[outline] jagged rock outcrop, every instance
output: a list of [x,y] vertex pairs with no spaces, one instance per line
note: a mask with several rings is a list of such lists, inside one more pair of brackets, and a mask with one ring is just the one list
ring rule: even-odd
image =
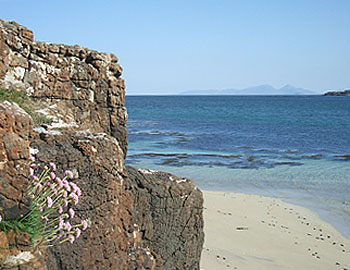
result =
[[[82,219],[87,219],[91,225],[73,245],[66,243],[48,250],[54,256],[49,256],[48,268],[53,270],[64,269],[129,269],[129,254],[141,248],[140,238],[137,238],[138,230],[134,225],[135,221],[132,211],[134,207],[134,195],[125,171],[123,152],[115,138],[103,133],[68,132],[67,134],[56,135],[42,134],[30,144],[38,151],[37,160],[41,163],[52,161],[56,163],[59,168],[72,168],[76,177],[75,181],[84,192],[81,200],[76,209],[76,216],[77,222]],[[58,171],[58,174],[63,174],[63,171]],[[152,258],[152,254],[146,257]]]
[[52,127],[70,127],[83,130],[87,129],[91,132],[102,132],[117,138],[125,157],[127,150],[127,143],[126,124],[127,116],[125,106],[125,88],[124,81],[121,77],[122,69],[118,63],[118,59],[115,55],[108,53],[102,53],[84,48],[77,45],[73,46],[40,42],[34,40],[32,31],[14,22],[7,22],[0,19],[0,88],[20,90],[43,102],[42,112],[54,119]]
[[[14,254],[8,252],[8,257],[28,252],[29,260],[25,261],[26,269],[104,269],[154,269],[156,262],[150,250],[145,248],[139,236],[139,228],[135,226],[134,203],[135,191],[126,173],[124,163],[124,154],[117,140],[112,136],[102,133],[93,133],[69,130],[52,134],[48,132],[36,132],[31,129],[32,119],[16,104],[5,101],[0,103],[0,133],[4,135],[0,141],[0,145],[5,156],[2,160],[2,168],[0,172],[2,189],[0,196],[1,200],[0,211],[5,219],[17,217],[21,213],[21,209],[27,210],[23,201],[23,192],[26,187],[25,171],[29,152],[29,144],[39,163],[46,164],[50,161],[56,163],[58,168],[57,175],[63,175],[62,169],[72,168],[75,176],[74,182],[78,184],[84,192],[81,201],[77,206],[75,219],[77,224],[81,219],[87,219],[90,224],[89,228],[73,245],[66,243],[56,247],[48,249],[46,259],[44,264],[38,253],[33,250],[28,249],[28,244],[25,249],[17,248],[18,252]],[[0,250],[0,254],[7,251]]]
[[148,170],[140,170],[127,166],[127,170],[129,177],[136,189],[135,204],[136,220],[140,230],[144,245],[149,247],[159,256],[158,260],[157,269],[177,270],[186,269],[199,270],[199,262],[204,240],[202,211],[203,203],[203,197],[201,191],[197,189],[191,180],[185,178],[181,178],[167,173]]
[[[17,90],[25,93],[35,99],[39,105],[38,111],[53,119],[53,124],[33,128],[32,118],[14,103],[0,101],[0,211],[6,219],[16,217],[26,211],[28,203],[22,194],[26,184],[27,159],[30,151],[40,163],[56,162],[59,176],[63,170],[72,169],[75,176],[74,180],[84,191],[76,210],[76,219],[88,219],[90,226],[73,245],[66,243],[59,246],[35,252],[27,246],[18,248],[19,254],[27,251],[31,254],[27,262],[17,264],[13,269],[61,270],[70,269],[199,269],[199,261],[203,240],[202,195],[190,180],[186,180],[164,173],[149,173],[131,168],[126,169],[124,163],[127,147],[126,120],[124,82],[121,75],[122,70],[113,54],[101,53],[77,46],[50,44],[34,41],[32,32],[14,22],[0,21],[0,88]],[[1,234],[3,247],[0,251],[1,255],[10,241]]]

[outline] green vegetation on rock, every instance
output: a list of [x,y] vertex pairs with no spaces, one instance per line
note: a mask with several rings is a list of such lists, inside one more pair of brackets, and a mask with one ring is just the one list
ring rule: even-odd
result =
[[36,112],[36,109],[39,109],[38,103],[32,98],[28,96],[21,92],[10,90],[0,89],[0,101],[5,101],[5,100],[17,103],[19,106],[31,116],[34,122],[35,126],[39,126],[42,124],[51,124],[52,120],[47,118],[46,116],[40,113]]
[[0,231],[4,231],[5,233],[9,233],[10,231],[19,232],[23,232],[27,233],[30,237],[31,241],[32,246],[33,245],[34,241],[39,235],[40,237],[40,231],[39,229],[42,223],[41,217],[41,213],[37,210],[38,211],[32,211],[31,214],[22,219],[18,219],[8,220],[0,222]]

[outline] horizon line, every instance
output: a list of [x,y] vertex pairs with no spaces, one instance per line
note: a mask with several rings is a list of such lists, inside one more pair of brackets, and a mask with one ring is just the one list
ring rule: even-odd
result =
[[323,96],[324,94],[325,93],[306,94],[245,94],[247,95],[241,94],[211,94],[213,95],[207,94],[146,94],[127,94],[127,93],[124,95],[129,96]]

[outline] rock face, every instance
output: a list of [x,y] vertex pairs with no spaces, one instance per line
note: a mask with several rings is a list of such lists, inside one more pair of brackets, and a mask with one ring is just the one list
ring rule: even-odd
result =
[[[11,102],[0,102],[0,198],[0,213],[3,219],[14,219],[28,211],[26,198],[23,197],[23,192],[27,186],[27,181],[25,176],[28,169],[29,146],[31,137],[33,133],[32,126],[33,122],[30,116],[16,104]],[[34,251],[30,246],[29,236],[24,233],[16,233],[10,232],[7,236],[4,232],[0,232],[0,269],[35,269],[46,270],[46,254],[45,249]]]
[[[84,192],[82,198],[76,209],[76,224],[82,219],[87,219],[91,225],[73,245],[65,243],[49,250],[50,255],[48,262],[48,268],[53,270],[64,269],[129,269],[129,253],[136,252],[141,248],[140,238],[137,238],[138,232],[132,210],[134,206],[134,192],[128,181],[125,170],[123,152],[116,139],[106,134],[95,134],[80,132],[70,132],[66,134],[56,135],[40,134],[39,138],[33,141],[31,146],[38,150],[37,159],[41,164],[51,160],[60,168],[72,168],[76,178],[75,182],[79,185]],[[149,260],[152,258],[152,254],[148,254]],[[63,174],[63,170],[56,173]]]
[[46,263],[47,256],[45,248],[41,248],[37,250],[33,250],[33,249],[30,245],[30,238],[28,234],[21,232],[15,232],[11,231],[8,233],[0,232],[0,265],[1,269],[21,270],[28,269],[47,270]]
[[29,155],[29,151],[30,137],[33,132],[32,129],[32,120],[28,114],[20,108],[17,104],[5,101],[0,103],[0,180],[0,212],[8,219],[12,219],[17,217],[26,211],[23,195],[23,191],[26,185],[26,179],[18,168],[25,169]]
[[29,95],[46,103],[42,111],[54,119],[53,127],[73,127],[81,129],[87,129],[91,132],[102,132],[117,138],[125,156],[127,151],[127,139],[126,126],[127,114],[124,105],[125,101],[124,80],[120,77],[122,70],[115,55],[107,53],[102,53],[77,46],[70,46],[58,44],[51,44],[34,41],[32,31],[14,22],[7,22],[0,19],[0,88],[24,91]]
[[[91,226],[87,232],[72,245],[66,243],[50,250],[54,256],[50,257],[49,264],[49,269],[77,269],[77,264],[82,269],[102,269],[104,265],[110,265],[112,269],[127,262],[127,251],[130,247],[132,236],[128,234],[128,230],[133,231],[130,214],[124,212],[126,208],[132,207],[132,200],[120,200],[120,196],[126,196],[123,181],[123,159],[122,152],[115,138],[103,134],[99,135],[69,133],[65,135],[57,135],[41,134],[38,140],[33,141],[31,146],[39,151],[36,157],[39,163],[45,163],[50,160],[57,164],[59,168],[72,168],[77,178],[76,182],[84,192],[82,199],[77,206],[77,223],[81,219],[86,219],[91,222]],[[118,248],[120,256],[113,256]],[[58,171],[57,175],[63,175],[63,171]],[[119,243],[119,247],[114,246]],[[126,230],[122,229],[124,225]],[[74,252],[75,256],[71,256]]]
[[[125,167],[124,162],[127,149],[126,120],[124,82],[121,78],[121,69],[115,56],[111,54],[101,53],[76,46],[49,44],[34,41],[32,32],[14,22],[0,21],[0,88],[22,91],[39,101],[39,111],[54,120],[52,124],[34,128],[32,118],[15,104],[7,101],[0,103],[0,212],[5,219],[15,218],[27,211],[28,202],[23,196],[26,183],[27,160],[30,151],[40,163],[55,162],[58,168],[57,175],[63,175],[63,170],[71,169],[76,177],[72,180],[81,187],[83,194],[76,210],[76,222],[86,218],[89,222],[89,227],[73,245],[68,243],[36,252],[27,245],[18,247],[18,253],[28,261],[20,262],[11,269],[63,270],[74,269],[199,269],[199,260],[203,242],[202,194],[189,179],[182,179],[165,173],[145,171]],[[0,232],[0,261],[10,257],[9,245],[12,240]]]
[[[15,218],[26,209],[23,197],[23,191],[26,187],[25,166],[29,153],[29,143],[38,163],[45,164],[49,162],[55,162],[58,168],[57,175],[63,175],[62,169],[72,168],[75,176],[74,182],[78,184],[84,192],[81,201],[77,206],[75,220],[76,224],[82,219],[87,219],[90,225],[87,231],[72,245],[68,243],[42,251],[47,255],[44,260],[35,250],[31,250],[28,245],[19,247],[15,250],[6,248],[12,240],[5,239],[2,232],[3,244],[0,254],[6,256],[3,261],[13,261],[13,269],[88,269],[155,269],[156,262],[154,252],[144,247],[136,222],[134,206],[135,190],[127,176],[124,164],[124,154],[116,138],[104,133],[93,133],[69,130],[52,134],[46,131],[39,133],[31,129],[32,120],[24,111],[15,104],[6,101],[0,103],[1,116],[0,127],[7,128],[0,130],[3,141],[0,141],[4,155],[0,172],[2,189],[0,196],[2,205],[0,211],[4,219]],[[17,259],[18,265],[15,265],[16,260],[12,259],[21,254],[27,254],[26,261]],[[0,268],[5,268],[0,259]]]
[[327,92],[323,95],[326,96],[350,96],[350,90],[346,90],[344,91],[333,91]]
[[135,204],[136,220],[140,230],[144,245],[151,247],[154,252],[159,256],[158,259],[157,269],[177,270],[184,269],[191,269],[195,270],[199,269],[199,262],[204,240],[202,211],[203,201],[202,193],[194,186],[193,182],[185,178],[180,178],[170,174],[162,172],[156,172],[148,170],[138,170],[128,166],[127,170],[129,177],[136,189]]

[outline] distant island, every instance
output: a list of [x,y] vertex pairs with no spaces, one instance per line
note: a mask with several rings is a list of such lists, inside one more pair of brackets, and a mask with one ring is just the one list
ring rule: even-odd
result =
[[197,90],[185,91],[178,94],[183,95],[317,95],[317,93],[301,88],[297,88],[290,85],[286,85],[278,89],[277,89],[270,85],[260,85],[239,90],[235,89],[213,90]]
[[324,96],[350,96],[350,90],[346,90],[342,91],[330,91],[325,93]]

